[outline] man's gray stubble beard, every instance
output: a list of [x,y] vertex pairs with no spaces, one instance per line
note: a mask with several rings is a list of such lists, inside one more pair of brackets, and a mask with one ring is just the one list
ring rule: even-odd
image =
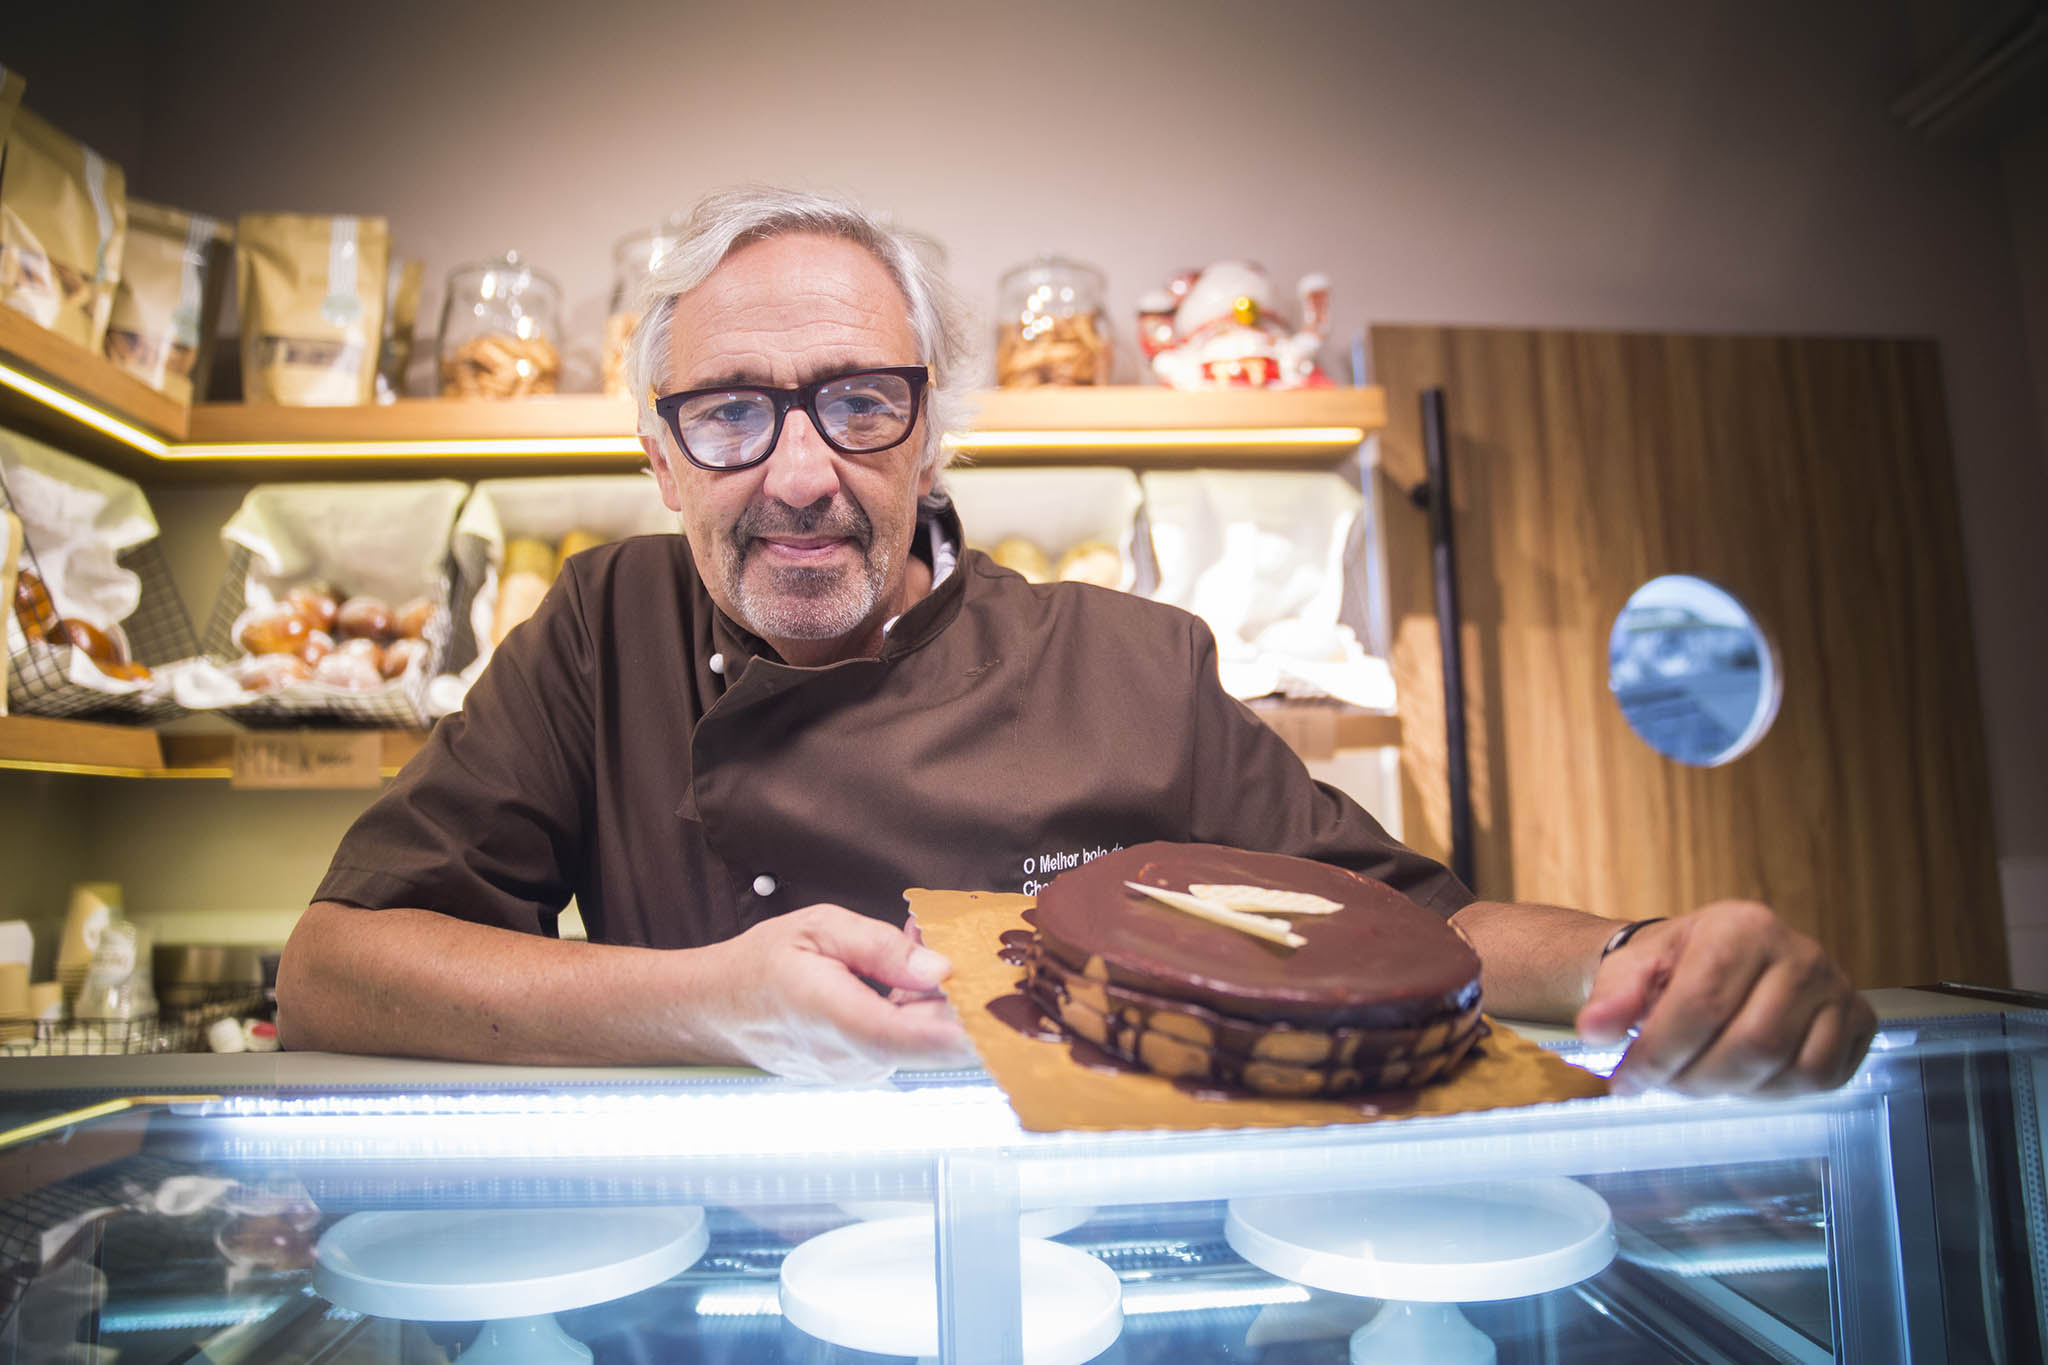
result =
[[[833,518],[831,504],[820,514],[784,509],[784,515],[764,515],[756,508],[743,515],[730,532],[732,556],[728,561],[728,593],[748,628],[763,638],[827,639],[849,634],[870,616],[879,601],[887,577],[872,560],[873,525],[862,509],[848,498],[845,513]],[[762,534],[811,534],[823,529],[846,537],[857,549],[861,562],[857,579],[844,570],[782,566],[769,569],[771,587],[758,594],[750,589],[746,575],[748,560]]]

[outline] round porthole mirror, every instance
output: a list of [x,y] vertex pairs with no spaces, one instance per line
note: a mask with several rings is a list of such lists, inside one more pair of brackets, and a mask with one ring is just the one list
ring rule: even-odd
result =
[[1648,581],[1632,594],[1614,622],[1609,639],[1609,686],[1629,725],[1651,748],[1678,762],[1703,767],[1724,764],[1746,752],[1760,740],[1775,719],[1781,691],[1778,661],[1764,632],[1739,600],[1712,582],[1686,575],[1665,575]]

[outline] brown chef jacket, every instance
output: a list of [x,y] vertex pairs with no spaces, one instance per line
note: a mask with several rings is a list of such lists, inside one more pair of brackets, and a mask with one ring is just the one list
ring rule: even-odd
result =
[[778,912],[827,901],[900,925],[906,887],[1034,892],[1053,875],[1104,851],[1147,840],[1212,842],[1325,860],[1386,881],[1446,916],[1472,898],[1446,869],[1398,844],[1355,802],[1313,779],[1283,740],[1219,686],[1213,637],[1198,617],[1133,595],[1076,584],[1033,585],[974,551],[888,630],[879,658],[793,668],[712,605],[681,535],[638,537],[573,556],[533,618],[509,634],[464,702],[346,835],[315,897],[367,908],[421,907],[504,928],[553,934],[558,912],[573,895],[593,941],[678,948],[723,940]]

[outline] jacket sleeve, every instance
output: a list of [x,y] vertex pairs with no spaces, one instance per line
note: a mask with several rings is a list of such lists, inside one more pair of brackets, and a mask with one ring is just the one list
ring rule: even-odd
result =
[[586,798],[591,783],[595,655],[578,576],[569,566],[530,619],[509,633],[465,698],[463,710],[440,721],[426,745],[346,833],[314,897],[366,908],[414,907],[514,930],[548,934],[580,879]]
[[1341,790],[1313,778],[1305,765],[1281,737],[1220,685],[1214,637],[1199,619],[1189,619],[1192,705],[1191,746],[1191,839],[1329,862],[1388,884],[1423,906],[1448,916],[1475,898],[1447,868],[1395,841],[1372,815]]

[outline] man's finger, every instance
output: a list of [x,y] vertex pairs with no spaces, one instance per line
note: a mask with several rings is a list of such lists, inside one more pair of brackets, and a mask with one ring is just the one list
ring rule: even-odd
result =
[[925,947],[895,927],[836,905],[816,905],[793,913],[805,917],[797,924],[802,940],[815,951],[844,964],[855,973],[887,987],[923,992],[933,989],[951,973],[951,964],[945,957]]
[[[1637,1036],[1611,1079],[1623,1093],[1664,1085],[1694,1061],[1737,1014],[1758,980],[1767,959],[1761,936],[1770,926],[1744,914],[1723,914],[1712,923],[1696,922],[1661,994],[1637,1025]],[[1757,906],[1756,911],[1767,921],[1770,913]]]
[[1591,989],[1575,1020],[1575,1029],[1586,1041],[1600,1045],[1617,1042],[1649,1011],[1667,980],[1670,963],[1678,947],[1674,944],[1654,944],[1640,936],[1625,949],[1610,956],[1600,963]]
[[904,1065],[932,1068],[972,1067],[980,1065],[980,1058],[949,1003],[942,998],[920,1001],[898,1006],[898,1022],[902,1033]]
[[1877,1023],[1875,1014],[1861,997],[1852,995],[1826,1005],[1815,1016],[1798,1051],[1777,1074],[1758,1087],[1758,1094],[1787,1095],[1830,1089],[1845,1083],[1854,1075],[1874,1036]]
[[792,985],[791,1002],[809,1013],[825,1031],[841,1039],[861,1054],[900,1063],[929,1059],[971,1065],[971,1050],[949,1004],[942,998],[898,1003],[875,992],[845,965],[827,956],[813,954],[802,967],[802,979]]
[[1829,998],[1815,989],[1804,964],[1780,960],[1765,968],[1747,998],[1699,1053],[1664,1082],[1672,1089],[1691,1094],[1749,1093],[1767,1084],[1796,1060]]

